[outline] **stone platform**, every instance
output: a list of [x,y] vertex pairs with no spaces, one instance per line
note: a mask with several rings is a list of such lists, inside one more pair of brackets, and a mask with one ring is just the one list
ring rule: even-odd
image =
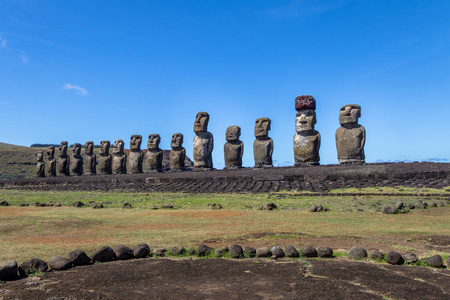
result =
[[40,178],[0,181],[0,189],[7,189],[81,191],[95,190],[110,191],[117,190],[147,192],[173,192],[212,193],[249,192],[253,193],[287,191],[308,191],[316,193],[329,195],[331,190],[339,188],[355,188],[385,186],[396,186],[445,188],[449,187],[450,193],[450,163],[414,162],[416,163],[381,163],[357,165],[327,165],[307,167],[280,167],[265,169],[246,168],[237,170],[218,170],[198,172],[189,171],[183,172],[169,172],[144,174],[105,175]]

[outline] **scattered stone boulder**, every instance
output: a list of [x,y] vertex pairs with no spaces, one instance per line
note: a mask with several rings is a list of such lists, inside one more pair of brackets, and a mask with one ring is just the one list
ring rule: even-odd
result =
[[66,270],[72,267],[72,264],[67,258],[59,256],[54,256],[49,260],[48,265],[49,269],[54,270]]
[[443,261],[441,256],[437,254],[427,258],[423,258],[422,261],[424,261],[429,265],[427,266],[438,268],[443,268]]
[[410,253],[412,254],[407,254],[403,255],[403,260],[404,258],[405,262],[410,263],[414,263],[418,261],[418,257],[414,254]]
[[333,250],[329,247],[320,247],[317,249],[317,253],[319,257],[324,258],[329,258],[333,257]]
[[166,252],[167,252],[167,249],[165,248],[155,248],[153,251],[154,256],[164,257]]
[[80,207],[84,206],[84,203],[83,203],[79,201],[76,201],[72,203],[72,206],[76,207]]
[[178,255],[176,256],[184,254],[186,252],[185,248],[181,245],[177,245],[173,246],[170,250],[170,252],[174,255]]
[[136,258],[142,258],[147,257],[150,253],[150,247],[145,243],[141,243],[141,244],[134,246],[132,250],[133,252],[133,256]]
[[244,250],[246,254],[250,257],[255,257],[256,255],[256,249],[252,247],[247,246]]
[[376,251],[372,251],[369,256],[369,259],[374,260],[380,261],[383,260],[383,254],[381,252],[374,250]]
[[230,250],[229,249],[228,246],[223,246],[225,247],[222,247],[216,250],[215,252],[217,257],[221,257],[226,253]]
[[211,209],[214,210],[218,209],[222,209],[222,206],[223,205],[214,203],[210,205]]
[[272,255],[274,255],[278,258],[281,258],[285,256],[285,254],[283,250],[278,246],[273,246],[271,249]]
[[410,209],[415,209],[416,208],[414,204],[409,204],[408,207]]
[[208,254],[213,253],[214,249],[204,244],[200,244],[198,247],[197,251],[197,255],[200,256],[204,256]]
[[437,207],[437,204],[433,202],[432,201],[429,205],[431,206],[429,207]]
[[10,204],[6,201],[1,201],[0,204],[0,206],[9,206]]
[[132,249],[124,245],[120,244],[114,247],[114,251],[116,258],[120,260],[124,260],[133,258],[133,253]]
[[190,248],[188,251],[188,254],[192,256],[196,254],[196,252],[194,248]]
[[9,260],[1,264],[0,265],[0,280],[13,280],[17,278],[18,278],[18,265],[16,261]]
[[271,202],[266,205],[267,210],[270,210],[277,209],[277,205],[275,203]]
[[402,255],[397,252],[393,251],[391,251],[387,254],[386,258],[386,262],[393,265],[400,265],[404,263],[404,259],[403,259]]
[[99,209],[104,208],[103,204],[96,204],[92,206],[94,209]]
[[386,205],[388,206],[383,207],[382,212],[384,214],[396,214],[398,212],[397,208],[394,207],[390,205]]
[[269,248],[267,247],[260,247],[262,248],[257,248],[256,251],[256,257],[271,257],[272,255],[272,254]]
[[256,208],[259,210],[264,210],[267,208],[263,205],[259,206]]
[[229,252],[232,258],[241,258],[243,255],[243,250],[241,246],[236,244],[230,247]]
[[309,210],[309,212],[316,212],[317,210],[317,206],[316,205],[312,205]]
[[69,260],[73,265],[77,266],[86,265],[90,264],[91,260],[84,251],[80,250],[81,249],[77,249],[69,253]]
[[161,208],[164,209],[172,209],[175,207],[172,205],[162,205]]
[[304,247],[300,250],[300,256],[305,257],[317,257],[318,255],[317,251],[313,246],[309,245]]
[[285,253],[287,257],[299,257],[300,254],[299,253],[295,247],[291,245],[287,245],[285,249]]
[[92,260],[92,262],[104,262],[112,260],[115,258],[115,254],[113,249],[111,247],[107,246],[103,246],[92,254],[91,256]]
[[31,274],[37,272],[45,272],[48,270],[48,266],[47,262],[37,258],[32,258],[22,263],[19,267],[19,271],[20,275]]
[[347,257],[352,260],[359,260],[367,257],[368,256],[367,252],[364,248],[357,246],[355,246],[349,250]]
[[418,207],[422,209],[423,209],[427,208],[428,204],[427,203],[422,201],[423,200],[419,200],[418,203]]
[[131,209],[132,207],[132,205],[128,202],[124,202],[122,206],[123,209]]
[[397,202],[395,207],[398,209],[403,209],[404,207],[404,203],[402,201],[398,201],[400,202]]
[[438,201],[437,204],[437,206],[442,207],[446,206],[444,205],[446,204],[442,201]]

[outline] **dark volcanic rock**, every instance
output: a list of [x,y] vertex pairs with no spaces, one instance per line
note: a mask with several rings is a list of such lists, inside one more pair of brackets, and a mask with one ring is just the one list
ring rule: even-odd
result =
[[133,250],[133,254],[135,258],[142,258],[147,257],[150,253],[150,247],[145,243],[141,243],[141,244],[134,246],[132,250]]
[[325,258],[329,258],[333,257],[333,250],[329,247],[319,247],[317,251],[319,257]]
[[34,273],[37,272],[45,272],[49,269],[48,268],[47,262],[37,258],[32,258],[22,263],[19,267],[19,272],[21,275]]
[[295,247],[291,245],[287,245],[285,249],[285,253],[287,257],[299,257],[299,253]]
[[197,251],[197,255],[200,256],[204,256],[213,252],[214,250],[214,248],[212,248],[204,244],[200,244],[198,247]]
[[229,249],[228,246],[223,246],[225,247],[222,247],[216,250],[215,252],[217,257],[221,257],[226,253],[230,250]]
[[12,261],[7,261],[1,264],[0,265],[0,280],[12,280],[18,278],[18,265],[16,261],[14,261],[10,260]]
[[362,259],[367,257],[367,252],[364,248],[357,246],[355,246],[349,250],[347,257],[352,260],[357,260]]
[[384,207],[383,208],[382,213],[385,214],[396,214],[397,212],[397,208],[396,208],[392,206],[388,205]]
[[164,257],[166,252],[167,252],[167,249],[165,248],[155,248],[153,251],[154,256]]
[[369,259],[373,260],[377,260],[379,261],[383,260],[383,254],[381,252],[377,251],[372,251],[369,256]]
[[387,255],[386,258],[386,262],[393,265],[400,265],[404,263],[404,260],[400,253],[394,251],[390,251]]
[[77,249],[69,253],[69,260],[73,265],[78,266],[90,264],[91,260],[84,251],[80,250],[81,249]]
[[267,247],[263,247],[261,248],[257,248],[256,251],[256,257],[271,257],[272,255],[272,254],[269,248]]
[[0,206],[9,206],[9,203],[6,201],[1,201],[0,204]]
[[402,201],[398,201],[400,202],[397,202],[396,207],[398,209],[402,209],[404,207],[404,203]]
[[124,245],[119,244],[114,247],[114,251],[116,258],[120,260],[124,260],[133,258],[133,253],[132,249]]
[[72,265],[70,261],[66,258],[58,256],[54,256],[49,260],[48,265],[51,270],[66,270],[72,267]]
[[414,254],[410,253],[412,254],[407,254],[403,255],[403,259],[408,263],[414,263],[418,261],[418,257]]
[[103,262],[112,260],[116,257],[115,256],[113,249],[108,246],[103,246],[103,247],[94,252],[91,256],[92,260],[92,262]]
[[431,257],[426,258],[422,259],[423,261],[427,262],[428,266],[429,266],[437,268],[442,268],[443,266],[443,261],[441,256],[436,254]]
[[232,258],[241,258],[243,255],[243,250],[241,246],[236,244],[230,247],[229,251]]
[[182,255],[186,251],[184,247],[181,245],[175,245],[177,246],[173,246],[170,250],[170,252],[174,255]]
[[131,209],[132,207],[132,205],[128,202],[124,202],[122,206],[123,209]]
[[316,205],[312,205],[309,210],[309,212],[316,212],[318,208]]
[[72,203],[72,206],[77,207],[81,207],[85,204],[79,201],[76,201]]
[[285,256],[285,254],[283,250],[278,246],[273,246],[271,249],[272,255],[274,255],[278,258],[281,258]]
[[317,251],[313,246],[309,245],[304,247],[303,247],[300,252],[300,256],[305,257],[317,257],[318,255]]
[[246,246],[248,247],[245,247],[244,251],[246,252],[249,257],[255,257],[256,255],[256,249],[252,247]]

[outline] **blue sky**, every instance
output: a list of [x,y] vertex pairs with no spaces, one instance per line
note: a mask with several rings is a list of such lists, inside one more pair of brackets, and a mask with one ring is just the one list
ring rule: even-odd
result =
[[0,141],[27,146],[33,143],[58,143],[62,140],[77,142],[123,139],[128,147],[131,134],[144,135],[143,147],[150,133],[160,133],[162,149],[169,149],[172,133],[183,132],[188,156],[192,157],[193,125],[197,111],[207,111],[210,115],[209,131],[215,136],[214,163],[217,168],[223,167],[223,149],[226,127],[233,125],[240,126],[245,147],[244,166],[253,166],[253,131],[256,117],[269,117],[272,121],[271,135],[275,146],[273,158],[280,165],[294,165],[292,139],[295,132],[294,97],[304,94],[313,95],[317,102],[317,129],[322,135],[321,164],[337,164],[334,134],[339,125],[338,116],[341,105],[356,103],[363,107],[360,122],[367,130],[366,161],[450,159],[450,1],[337,0],[319,1],[310,0],[200,1],[40,1],[0,0]]

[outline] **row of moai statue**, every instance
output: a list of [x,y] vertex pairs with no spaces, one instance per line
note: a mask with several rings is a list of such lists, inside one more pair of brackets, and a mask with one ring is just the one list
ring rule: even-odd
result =
[[[162,172],[163,151],[159,147],[161,139],[158,134],[149,134],[146,153],[141,151],[142,135],[131,135],[130,152],[127,156],[124,151],[124,142],[120,139],[116,140],[113,147],[113,155],[109,155],[110,142],[106,140],[101,141],[98,160],[93,151],[94,145],[92,141],[85,143],[85,156],[81,157],[81,147],[79,143],[74,143],[72,159],[67,155],[68,143],[64,141],[60,144],[58,159],[54,157],[56,147],[50,146],[47,151],[48,162],[47,167],[43,159],[43,151],[38,152],[36,175],[40,177],[61,175],[59,176],[80,175],[113,174]],[[319,165],[320,133],[314,129],[316,122],[316,101],[312,96],[305,95],[295,98],[295,108],[297,112],[295,125],[296,133],[293,138],[295,166],[306,166]],[[352,104],[341,107],[339,118],[341,126],[336,132],[336,142],[339,164],[360,164],[365,162],[364,150],[365,138],[365,128],[358,124],[358,119],[361,115],[361,109],[359,105]],[[194,171],[213,170],[212,152],[214,147],[213,135],[207,131],[209,119],[209,114],[205,112],[198,112],[194,124],[195,135],[193,145]],[[256,168],[263,168],[272,167],[273,141],[268,135],[271,124],[270,118],[260,118],[255,121],[254,134],[256,139],[253,144],[254,159]],[[242,167],[242,158],[244,150],[244,144],[240,140],[241,130],[240,126],[229,126],[226,131],[226,142],[224,146],[225,169],[237,169]],[[183,134],[175,133],[172,137],[169,159],[170,171],[185,171],[185,164],[186,152],[183,146]]]

